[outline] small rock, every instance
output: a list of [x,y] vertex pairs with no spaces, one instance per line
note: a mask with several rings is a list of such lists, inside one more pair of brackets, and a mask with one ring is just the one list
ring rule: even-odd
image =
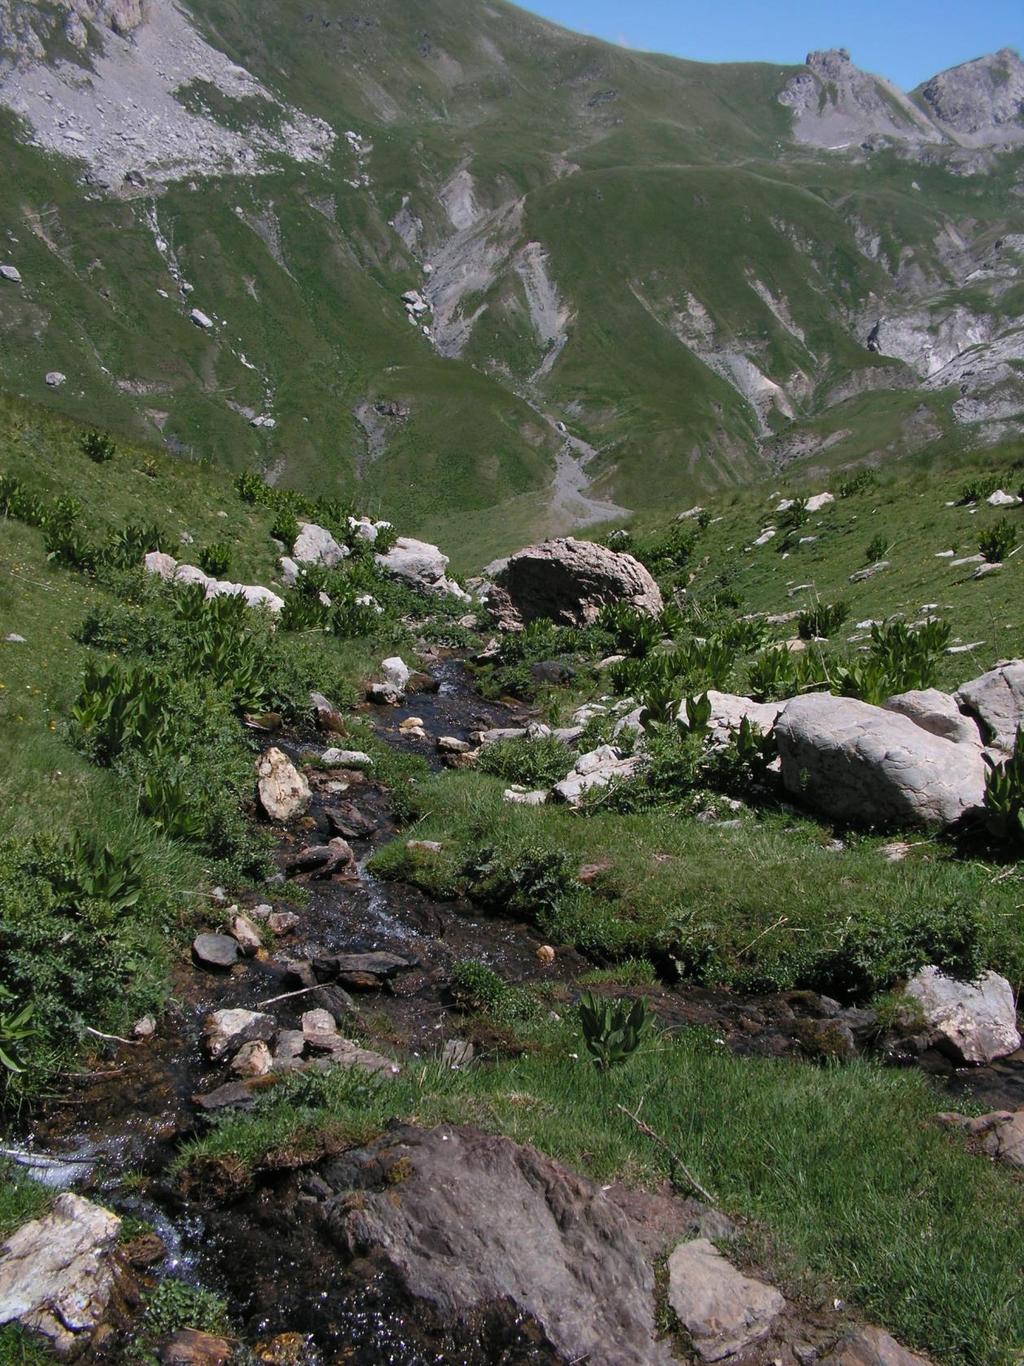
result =
[[431,854],[437,854],[442,852],[442,845],[440,842],[428,840],[410,840],[406,842],[406,849],[411,852],[421,852]]
[[453,1070],[458,1070],[468,1065],[473,1059],[475,1052],[474,1046],[470,1040],[450,1039],[444,1045],[441,1052],[441,1063]]
[[240,1077],[249,1078],[264,1076],[271,1071],[274,1062],[267,1042],[256,1040],[245,1043],[241,1046],[231,1063],[231,1071]]
[[528,806],[538,806],[546,803],[550,794],[547,790],[527,791],[520,791],[514,788],[503,791],[503,800],[507,803]]
[[201,966],[219,969],[229,969],[237,963],[240,955],[239,945],[235,939],[226,935],[210,933],[197,935],[192,945],[193,956]]
[[861,570],[849,575],[849,582],[854,583],[862,582],[870,579],[887,570],[890,566],[890,562],[885,560],[880,560]]
[[262,947],[262,940],[258,929],[245,914],[238,912],[229,919],[229,931],[231,935],[238,943],[244,956],[255,956]]
[[147,1015],[137,1020],[132,1027],[132,1036],[138,1039],[146,1039],[150,1038],[155,1034],[156,1028],[156,1020],[151,1016]]
[[308,846],[300,850],[287,866],[288,875],[295,877],[307,876],[314,879],[327,879],[343,873],[350,873],[355,865],[355,857],[351,848],[342,837],[333,837],[326,845]]
[[310,700],[318,729],[328,733],[342,735],[346,733],[345,721],[341,711],[321,693],[315,691],[310,693]]
[[406,694],[437,694],[440,687],[440,680],[433,675],[419,671],[410,674],[405,690]]
[[193,1094],[191,1098],[194,1105],[206,1112],[213,1112],[228,1108],[247,1108],[252,1105],[254,1098],[251,1082],[247,1080],[228,1083],[211,1092]]
[[784,1297],[776,1288],[743,1275],[705,1238],[679,1244],[668,1260],[668,1302],[693,1340],[693,1344],[703,1361],[714,1362],[741,1352],[767,1336],[774,1321],[785,1309]]
[[403,699],[403,694],[389,683],[372,683],[367,687],[366,694],[367,700],[375,704],[383,706],[398,706]]
[[423,719],[418,717],[408,717],[400,722],[399,730],[404,733],[415,730],[422,730],[424,726]]
[[554,963],[556,956],[554,948],[549,945],[541,945],[536,951],[536,957],[541,964],[548,965]]
[[981,1149],[987,1155],[1017,1168],[1024,1167],[1024,1109],[1015,1111],[996,1111],[977,1117],[970,1117],[958,1114],[941,1114],[937,1116],[938,1121],[950,1127],[961,1127],[972,1137],[981,1139]]
[[889,1335],[880,1329],[872,1326],[855,1330],[840,1342],[823,1362],[821,1366],[930,1366],[928,1359],[908,1351]]
[[204,1042],[207,1053],[211,1060],[217,1061],[233,1049],[251,1041],[265,1041],[273,1037],[274,1021],[270,1016],[259,1012],[241,1008],[215,1010],[207,1016],[203,1023]]
[[462,754],[469,752],[473,748],[468,742],[451,736],[443,736],[438,738],[437,742],[437,748],[441,753]]
[[1005,567],[1003,561],[981,564],[970,576],[972,580],[978,580],[1000,571]]
[[998,489],[989,496],[986,501],[990,507],[1012,507],[1016,506],[1022,502],[1020,498],[1001,489]]
[[0,264],[0,277],[14,283],[22,283],[22,277],[18,268],[11,264]]
[[257,760],[258,792],[261,805],[269,819],[284,823],[296,817],[306,810],[311,799],[310,787],[303,775],[280,749],[272,746]]
[[301,1019],[302,1033],[306,1045],[312,1048],[331,1050],[336,1047],[340,1039],[335,1018],[325,1009],[314,1009],[303,1013]]
[[161,1348],[159,1358],[161,1366],[224,1366],[230,1360],[233,1350],[231,1344],[225,1339],[192,1329],[184,1329],[175,1333]]
[[16,633],[10,633],[4,636],[4,642],[10,644],[20,644],[27,643],[26,638]]
[[372,758],[366,753],[362,751],[348,750],[337,748],[330,748],[322,754],[321,761],[326,767],[362,770],[372,767]]
[[296,913],[288,911],[272,912],[267,919],[268,928],[275,936],[283,936],[292,932],[300,924],[300,918]]
[[274,1068],[284,1068],[292,1065],[301,1058],[306,1044],[305,1033],[301,1030],[282,1030],[276,1035],[273,1057]]
[[912,846],[904,841],[894,841],[880,847],[879,851],[888,862],[895,863],[904,861],[910,853]]
[[398,692],[403,692],[410,677],[411,671],[401,657],[395,656],[382,661],[380,671],[384,682],[390,685]]
[[66,375],[58,371],[50,371],[45,376],[45,382],[47,386],[55,388],[60,387],[66,382]]
[[193,308],[190,312],[189,317],[192,322],[198,327],[204,330],[211,330],[214,325],[213,320],[201,310],[197,308]]

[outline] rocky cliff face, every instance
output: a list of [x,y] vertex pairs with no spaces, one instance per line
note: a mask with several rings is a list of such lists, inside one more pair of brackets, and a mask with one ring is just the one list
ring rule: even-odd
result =
[[777,98],[793,112],[793,133],[798,141],[825,148],[841,149],[879,136],[914,142],[939,142],[943,136],[901,91],[886,80],[862,71],[854,65],[846,48],[808,53],[804,70],[788,80]]
[[1004,48],[998,52],[963,64],[937,75],[916,90],[913,95],[935,123],[957,139],[972,144],[1024,141],[1024,63],[1014,49]]

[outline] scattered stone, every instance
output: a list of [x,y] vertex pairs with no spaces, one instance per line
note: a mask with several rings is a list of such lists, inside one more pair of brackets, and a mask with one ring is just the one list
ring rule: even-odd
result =
[[849,575],[849,582],[854,583],[862,582],[870,579],[887,570],[890,566],[890,562],[886,560],[880,560],[865,568]]
[[303,1013],[301,1020],[302,1034],[306,1045],[311,1048],[331,1050],[336,1047],[339,1038],[336,1020],[326,1009],[314,1009]]
[[153,1016],[148,1015],[136,1020],[132,1027],[132,1034],[134,1038],[142,1040],[151,1038],[156,1033],[156,1022]]
[[400,722],[399,729],[401,732],[422,731],[424,727],[424,720],[419,717],[411,716],[404,719]]
[[428,840],[410,840],[406,842],[406,849],[411,852],[419,852],[431,854],[437,854],[441,852],[443,847],[440,842]]
[[1015,1052],[1022,1044],[1017,1027],[1015,1001],[1011,986],[1006,979],[988,970],[976,983],[961,982],[942,974],[936,966],[921,968],[907,984],[906,994],[918,1003],[937,1043],[963,1062],[986,1064]]
[[293,819],[305,811],[311,799],[311,792],[308,782],[291,761],[280,749],[273,747],[260,756],[257,762],[258,792],[261,805],[269,819],[283,823]]
[[874,1327],[858,1328],[844,1338],[822,1362],[822,1366],[932,1366],[928,1359],[908,1351],[889,1335],[880,1329]]
[[373,761],[370,755],[362,751],[348,750],[337,748],[328,748],[321,756],[321,761],[324,766],[332,768],[342,768],[362,770],[372,767]]
[[783,708],[775,727],[785,789],[830,817],[877,824],[949,826],[983,806],[986,772],[980,750],[933,735],[904,716],[853,699],[813,693],[793,699]]
[[342,837],[333,837],[326,845],[306,846],[297,853],[286,866],[287,875],[291,877],[307,876],[313,879],[326,879],[341,874],[350,874],[356,864],[355,856],[351,848]]
[[440,680],[432,674],[421,671],[413,671],[409,676],[405,688],[406,694],[435,694],[439,692],[440,686]]
[[197,308],[193,308],[189,314],[190,320],[198,327],[203,330],[211,330],[214,326],[213,320],[201,310]]
[[[747,697],[708,690],[707,697],[711,707],[709,723],[713,741],[717,744],[725,744],[733,732],[738,731],[744,718],[764,735],[770,734],[785,703],[759,703]],[[681,704],[677,717],[678,721],[685,723],[687,718],[685,701]]]
[[13,283],[22,283],[22,277],[18,268],[11,264],[0,264],[0,277]]
[[955,551],[951,549],[939,552],[935,552],[934,558],[947,558],[952,559],[955,555]]
[[380,671],[384,681],[400,692],[404,691],[412,672],[400,657],[396,656],[383,660]]
[[970,576],[972,580],[978,580],[997,572],[1001,571],[1006,567],[1002,561],[981,564]]
[[45,382],[47,386],[54,388],[61,387],[66,381],[66,375],[58,371],[50,371],[45,376]]
[[273,1057],[273,1064],[275,1069],[280,1069],[292,1066],[301,1058],[305,1048],[306,1041],[304,1031],[300,1030],[280,1030],[275,1039]]
[[912,845],[903,841],[895,841],[881,846],[880,853],[888,862],[895,863],[904,861],[911,851]]
[[0,1246],[0,1325],[15,1322],[45,1338],[58,1355],[65,1356],[81,1352],[104,1319],[115,1286],[117,1241],[122,1221],[111,1212],[74,1193],[59,1194],[49,1215],[23,1225]]
[[247,1108],[252,1105],[255,1098],[250,1078],[249,1080],[228,1083],[210,1092],[193,1094],[191,1098],[194,1105],[206,1112],[213,1112],[228,1108]]
[[222,1058],[229,1052],[248,1042],[269,1040],[273,1035],[275,1026],[272,1017],[261,1012],[240,1008],[214,1010],[203,1022],[204,1045],[211,1060],[216,1061]]
[[161,1366],[225,1366],[230,1361],[233,1351],[232,1345],[225,1339],[192,1329],[184,1329],[175,1333],[161,1348],[159,1358]]
[[977,553],[973,555],[954,559],[951,563],[951,567],[961,567],[972,564],[979,564],[984,562],[984,555]]
[[272,912],[267,919],[268,929],[276,936],[283,936],[292,932],[300,923],[300,918],[296,913],[288,911]]
[[693,1340],[693,1345],[703,1361],[714,1362],[740,1352],[767,1337],[773,1323],[785,1308],[784,1298],[776,1288],[743,1275],[707,1239],[699,1238],[679,1245],[668,1260],[668,1298],[670,1306]]
[[479,743],[484,746],[507,740],[521,739],[526,738],[527,732],[525,728],[495,728],[479,733]]
[[237,941],[244,956],[255,956],[262,947],[262,940],[258,929],[244,913],[238,911],[229,919],[228,926],[231,936]]
[[997,489],[986,500],[989,506],[996,507],[1014,507],[1022,503],[1020,498],[1001,489]]
[[549,965],[555,962],[556,955],[555,950],[552,946],[546,945],[541,945],[536,951],[536,956],[539,962],[545,965]]
[[611,746],[603,745],[594,751],[580,756],[569,775],[553,787],[552,794],[555,798],[575,807],[585,793],[595,787],[605,787],[614,779],[627,779],[635,774],[641,763],[640,755],[622,756]]
[[962,685],[955,695],[955,700],[962,710],[977,718],[982,727],[986,742],[1007,756],[1013,753],[1018,728],[1024,724],[1024,661],[1018,659],[1001,663],[985,674]]
[[985,641],[977,641],[972,643],[951,645],[946,648],[944,652],[946,655],[953,656],[970,653],[984,645]]
[[937,1120],[946,1126],[962,1128],[970,1137],[980,1139],[980,1148],[986,1155],[1015,1167],[1024,1167],[1024,1109],[1015,1111],[994,1111],[976,1118],[954,1113],[939,1114]]
[[474,1044],[470,1040],[456,1039],[451,1039],[445,1042],[441,1052],[441,1063],[453,1070],[460,1070],[466,1067],[473,1059],[475,1053]]
[[205,967],[219,969],[229,969],[237,963],[240,955],[240,946],[234,938],[227,935],[212,933],[202,933],[195,938],[192,945],[192,952],[196,962]]
[[762,547],[774,539],[777,533],[775,527],[769,527],[764,529],[756,539],[752,543],[753,547]]
[[647,569],[632,556],[570,537],[529,546],[512,556],[488,595],[487,604],[504,629],[519,629],[532,620],[543,617],[567,625],[584,626],[595,620],[605,603],[623,603],[653,617],[663,609],[661,592]]
[[369,837],[375,829],[375,823],[360,811],[352,802],[344,801],[324,810],[323,814],[330,828],[332,835],[339,835],[348,840]]
[[344,735],[347,731],[344,717],[340,710],[321,693],[315,691],[310,693],[310,700],[317,726],[320,730],[330,734]]
[[514,788],[505,789],[503,793],[503,802],[527,806],[538,806],[546,803],[550,794],[547,790],[537,790],[531,791]]
[[403,694],[389,683],[372,682],[367,686],[366,695],[367,700],[377,705],[394,707],[400,705],[403,699]]
[[242,1045],[233,1059],[231,1065],[231,1071],[240,1077],[251,1078],[263,1076],[271,1071],[273,1064],[271,1052],[265,1041],[251,1041]]
[[19,634],[11,632],[4,636],[4,642],[8,644],[22,644],[27,643],[26,638]]
[[384,951],[363,953],[340,953],[317,958],[312,963],[315,976],[320,982],[337,981],[349,988],[378,989],[387,981],[400,974],[418,966],[419,960]]
[[464,754],[471,751],[472,747],[468,742],[451,736],[442,736],[437,739],[437,750],[443,753],[456,754]]

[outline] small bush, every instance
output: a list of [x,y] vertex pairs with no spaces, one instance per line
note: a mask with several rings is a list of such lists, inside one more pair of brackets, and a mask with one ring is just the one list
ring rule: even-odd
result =
[[979,540],[979,551],[988,563],[998,563],[1007,558],[1017,544],[1017,530],[1008,518],[1002,518],[983,533]]
[[810,517],[807,507],[807,500],[801,497],[793,500],[790,506],[779,515],[778,524],[779,530],[784,533],[794,532],[806,525]]
[[477,761],[478,770],[497,777],[509,784],[521,785],[536,789],[549,787],[564,778],[572,767],[573,758],[565,745],[552,736],[535,740],[513,738],[484,746]]
[[504,1025],[527,1021],[537,1014],[537,1002],[524,990],[508,984],[492,969],[478,961],[466,961],[456,965],[452,972],[451,985],[452,994],[460,1008],[470,1012],[485,1014]]
[[80,441],[81,450],[89,459],[98,464],[105,463],[113,459],[116,452],[116,447],[110,437],[97,431],[93,430],[83,434]]
[[1000,482],[999,477],[990,475],[972,479],[962,486],[958,500],[959,505],[967,505],[983,501],[998,489]]
[[278,511],[272,524],[270,531],[272,537],[282,542],[290,552],[299,535],[300,525],[295,513],[289,508],[284,508]]
[[883,535],[876,535],[869,543],[865,551],[865,559],[868,564],[873,564],[885,558],[890,548],[889,543]]
[[205,573],[215,578],[224,578],[228,573],[231,562],[231,547],[224,543],[216,543],[201,550],[199,556],[199,564]]
[[872,469],[864,469],[842,481],[837,489],[840,499],[847,499],[876,487],[877,477]]

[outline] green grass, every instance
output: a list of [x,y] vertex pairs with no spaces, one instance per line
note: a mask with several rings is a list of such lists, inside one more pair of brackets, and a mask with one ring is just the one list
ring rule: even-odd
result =
[[10,1162],[0,1158],[0,1240],[4,1239],[19,1226],[44,1214],[52,1197],[44,1187],[22,1175],[20,1169]]
[[773,1262],[773,1274],[791,1291],[843,1298],[855,1310],[944,1362],[994,1363],[1014,1361],[1024,1330],[1018,1271],[1024,1251],[1024,1194],[1016,1177],[968,1154],[932,1121],[939,1102],[924,1077],[863,1065],[829,1068],[731,1057],[699,1032],[673,1042],[656,1038],[629,1063],[602,1076],[586,1060],[579,1035],[569,1026],[552,1032],[544,1053],[459,1073],[422,1065],[382,1088],[324,1087],[315,1107],[269,1098],[254,1117],[230,1117],[186,1148],[183,1161],[232,1154],[251,1164],[329,1128],[357,1142],[397,1115],[422,1123],[471,1123],[533,1145],[602,1181],[617,1179],[653,1187],[671,1174],[664,1152],[641,1136],[616,1106],[637,1110],[732,1214],[754,1221],[749,1249]]
[[[853,837],[841,852],[831,849],[827,828],[781,811],[748,816],[735,830],[703,825],[667,807],[627,816],[600,810],[586,817],[559,806],[524,808],[503,804],[499,780],[460,772],[420,783],[412,800],[421,817],[416,835],[441,842],[442,852],[425,864],[396,841],[376,855],[371,866],[377,876],[410,880],[441,896],[469,894],[497,912],[528,916],[552,942],[571,943],[605,963],[650,956],[689,979],[754,991],[808,987],[862,1000],[936,958],[968,970],[980,962],[1024,983],[1024,936],[1019,881],[937,842],[925,842],[909,861],[893,866],[879,852],[885,837]],[[574,881],[577,869],[605,860],[611,865],[587,887]]]

